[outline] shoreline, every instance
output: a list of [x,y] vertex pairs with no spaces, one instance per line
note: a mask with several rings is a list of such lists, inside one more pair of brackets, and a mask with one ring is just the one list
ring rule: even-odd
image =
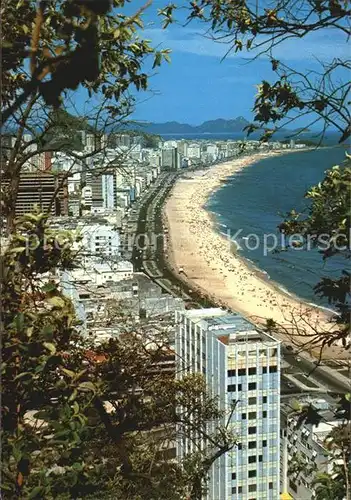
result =
[[[265,283],[276,289],[277,292],[283,294],[288,298],[292,298],[298,302],[302,304],[322,311],[329,316],[336,314],[336,312],[330,308],[315,303],[299,296],[294,292],[287,290],[284,285],[283,285],[271,278],[268,272],[259,268],[253,261],[239,253],[233,252],[234,257],[241,261],[248,269],[255,273],[258,279],[262,280]],[[212,216],[212,212],[210,212],[210,216],[213,222],[214,230],[218,233],[216,227],[218,223],[215,218],[215,215]],[[225,237],[223,234],[219,233],[221,234],[225,240]],[[209,211],[205,208],[204,209],[209,213]]]
[[[281,288],[280,284],[264,276],[264,272],[231,248],[234,243],[218,231],[218,223],[215,219],[215,215],[207,210],[205,206],[210,196],[222,186],[232,176],[261,159],[283,154],[288,154],[293,151],[281,151],[273,153],[258,153],[232,160],[201,171],[188,172],[176,182],[164,207],[163,215],[169,230],[167,245],[167,260],[174,273],[192,288],[204,293],[220,306],[232,310],[241,314],[253,323],[262,326],[269,318],[281,325],[284,332],[279,337],[297,346],[312,341],[311,336],[317,325],[330,331],[331,325],[329,320],[333,312],[307,302],[294,294]],[[343,355],[340,349],[336,346],[328,349],[328,355],[334,357]],[[293,326],[291,321],[294,316]]]

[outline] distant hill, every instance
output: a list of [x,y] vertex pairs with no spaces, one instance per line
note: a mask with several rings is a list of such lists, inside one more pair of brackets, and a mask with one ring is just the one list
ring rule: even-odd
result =
[[146,123],[141,126],[142,130],[148,133],[153,134],[199,134],[203,133],[205,134],[222,133],[241,132],[245,126],[250,123],[243,117],[239,117],[231,120],[219,119],[206,121],[200,125],[196,126],[181,123],[173,121],[162,123]]

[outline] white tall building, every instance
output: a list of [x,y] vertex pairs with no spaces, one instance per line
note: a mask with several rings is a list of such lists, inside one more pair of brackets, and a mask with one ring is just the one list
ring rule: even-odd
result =
[[[219,407],[228,411],[234,401],[238,401],[228,427],[237,435],[238,445],[215,462],[211,469],[206,500],[277,500],[279,496],[280,446],[280,342],[266,334],[256,330],[254,326],[239,315],[216,308],[211,309],[191,310],[176,313],[177,330],[176,335],[176,350],[178,357],[178,377],[187,372],[199,372],[204,374],[209,391],[214,395],[219,395]],[[194,450],[194,443],[185,439],[179,439],[177,445],[177,453],[180,458]]]
[[82,268],[73,269],[68,273],[71,281],[75,283],[86,284],[88,288],[91,285],[103,286],[109,283],[114,283],[133,278],[133,264],[128,261],[106,262],[93,262],[91,261]]
[[199,144],[193,143],[187,146],[187,152],[186,156],[189,158],[196,158],[200,159],[201,155],[201,147]]
[[106,208],[113,209],[115,205],[114,187],[115,177],[113,174],[103,174],[101,177],[101,182],[103,202],[103,207]]
[[84,253],[88,255],[88,257],[120,257],[120,237],[119,233],[112,225],[104,224],[84,224],[80,230],[82,237],[82,242],[81,242]]

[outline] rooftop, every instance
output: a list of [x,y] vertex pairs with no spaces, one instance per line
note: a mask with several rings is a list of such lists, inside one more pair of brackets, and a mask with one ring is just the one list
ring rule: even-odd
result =
[[235,328],[235,332],[241,331],[246,332],[251,330],[255,330],[254,325],[241,316],[237,314],[230,313],[222,316],[217,316],[213,317],[211,316],[203,318],[208,324],[210,330],[221,330]]
[[263,332],[258,330],[254,325],[239,314],[233,312],[229,312],[220,308],[206,308],[202,309],[187,310],[184,315],[200,326],[205,330],[213,332],[223,343],[227,344],[231,342],[235,342],[239,337],[242,341],[243,336],[247,342],[278,342],[277,340]]

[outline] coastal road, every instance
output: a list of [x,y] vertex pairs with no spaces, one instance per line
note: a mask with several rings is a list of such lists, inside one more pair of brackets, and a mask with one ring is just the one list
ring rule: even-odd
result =
[[351,391],[351,386],[350,381],[335,370],[331,368],[323,366],[317,366],[314,362],[307,359],[299,354],[293,353],[286,348],[286,346],[282,345],[282,354],[289,365],[297,369],[318,382],[324,385],[328,389],[333,392],[342,394]]
[[187,283],[176,277],[169,267],[164,254],[164,247],[165,229],[163,226],[162,212],[165,201],[177,178],[182,175],[182,171],[176,172],[165,172],[152,189],[140,205],[139,214],[139,218],[136,231],[134,238],[138,245],[134,245],[131,259],[133,263],[135,271],[144,272],[168,293],[176,297],[180,297],[184,300],[186,304],[198,304],[204,307],[212,307],[216,305],[204,294],[200,294],[196,291],[192,290]]
[[[138,246],[133,246],[132,259],[136,271],[144,272],[168,293],[174,296],[182,298],[188,306],[200,305],[204,307],[210,307],[217,306],[208,297],[190,289],[189,285],[173,273],[165,259],[164,250],[164,230],[162,218],[162,210],[166,199],[180,173],[171,172],[162,174],[162,176],[150,191],[141,204],[139,211],[139,218],[136,231],[136,239]],[[309,360],[301,354],[292,353],[282,343],[282,353],[284,358],[291,367],[296,368],[296,371],[314,379],[322,385],[331,393],[342,394],[350,391],[350,384],[347,378],[331,368],[323,366],[316,366],[313,360]]]

